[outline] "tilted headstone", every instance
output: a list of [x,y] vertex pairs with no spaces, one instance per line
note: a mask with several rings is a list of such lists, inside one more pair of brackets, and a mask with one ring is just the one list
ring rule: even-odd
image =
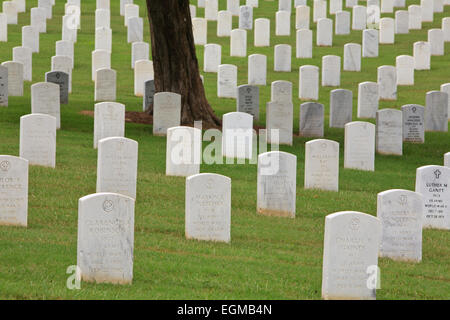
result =
[[28,160],[18,157],[7,155],[0,155],[0,225],[27,226],[28,206]]
[[375,171],[375,133],[376,129],[374,124],[367,122],[356,121],[354,122],[350,122],[345,125],[345,136],[344,159],[344,168],[369,171]]
[[253,129],[253,116],[247,113],[241,112],[230,112],[223,115],[222,128],[222,155],[228,158],[251,159],[252,155]]
[[131,284],[133,276],[134,225],[134,216],[135,200],[129,197],[120,194],[112,193],[96,193],[80,198],[78,204],[78,229],[77,252],[77,265],[79,269],[78,276],[80,280],[88,282],[122,284]]
[[53,83],[47,82],[40,82],[32,85],[31,88],[31,112],[34,114],[46,114],[52,116],[56,119],[56,128],[60,129],[61,125],[60,114],[60,90],[59,85]]
[[290,34],[290,15],[291,15],[290,11],[280,11],[276,12],[276,17],[275,21],[276,21],[275,35],[278,36],[289,36]]
[[276,151],[261,153],[258,157],[257,192],[257,212],[264,215],[295,218],[296,208],[296,183],[297,161],[297,156],[289,153]]
[[339,188],[339,143],[335,141],[324,139],[315,139],[305,143],[305,178],[304,185],[305,189],[317,189],[337,192]]
[[336,128],[344,128],[347,123],[352,121],[353,105],[353,95],[352,91],[344,89],[335,89],[330,92],[330,105],[329,126]]
[[328,300],[337,299],[376,300],[376,289],[378,286],[376,281],[379,275],[377,272],[379,247],[381,240],[381,223],[379,219],[370,215],[364,213],[352,211],[345,211],[331,214],[326,216],[325,224],[322,281],[322,298]]
[[169,92],[159,92],[154,94],[153,119],[153,135],[165,136],[168,128],[180,126],[181,120],[181,95],[177,93]]
[[419,41],[414,43],[413,47],[413,51],[415,70],[430,70],[431,58],[431,48],[429,42]]
[[139,60],[149,60],[149,44],[146,42],[134,42],[133,41],[132,46],[132,47],[131,68],[134,69],[135,67],[135,62]]
[[432,165],[417,167],[416,176],[415,192],[422,194],[424,207],[423,208],[423,227],[450,230],[450,168],[442,166]]
[[0,65],[0,106],[5,107],[9,106],[8,105],[8,69],[4,66]]
[[382,227],[382,235],[379,256],[401,261],[421,262],[422,258],[422,228],[423,206],[423,199],[421,194],[407,190],[394,189],[378,193],[377,198],[377,217],[380,219]]
[[291,101],[272,101],[267,103],[266,109],[266,113],[267,143],[292,145],[293,139],[293,105]]
[[36,165],[55,168],[56,146],[56,118],[46,114],[28,114],[30,115],[25,115],[20,118],[20,157],[28,160],[30,165]]
[[301,29],[296,31],[296,58],[312,58],[312,47],[313,47],[312,43],[313,41],[312,30],[306,29]]
[[394,109],[383,109],[376,112],[376,149],[377,153],[388,155],[402,155],[403,143],[403,130],[402,111]]
[[266,85],[267,73],[267,56],[260,54],[253,54],[248,56],[248,83],[252,85]]
[[177,126],[167,129],[166,163],[166,175],[171,176],[191,176],[200,172],[200,163],[202,146],[201,133],[201,129],[183,126]]
[[204,66],[203,71],[206,72],[214,72],[214,73],[218,72],[218,67],[221,63],[221,46],[217,44],[208,44],[204,46]]
[[447,93],[439,91],[431,91],[426,93],[425,124],[425,131],[435,131],[448,132],[448,101],[449,97]]
[[300,105],[300,111],[299,132],[300,136],[307,137],[323,137],[324,133],[324,108],[323,104],[318,103],[314,102],[307,102]]
[[379,100],[397,100],[397,77],[396,68],[393,66],[381,66],[376,70],[378,70],[377,75],[377,80],[379,87]]
[[265,18],[257,18],[259,19],[255,19],[254,42],[254,46],[257,47],[266,47],[270,46],[270,20]]
[[217,84],[217,96],[220,98],[236,98],[237,94],[237,68],[235,65],[225,64],[221,64],[218,69]]
[[370,118],[374,119],[378,110],[379,102],[379,85],[375,82],[370,82],[369,81],[365,82],[359,83],[358,88],[358,97],[357,118]]
[[144,85],[146,81],[154,79],[154,73],[153,62],[149,60],[138,60],[135,62],[134,75],[134,92],[135,96],[139,96],[140,97],[144,95],[144,91],[145,89]]
[[348,43],[344,45],[344,59],[343,70],[346,71],[352,71],[357,72],[361,71],[361,46],[360,44],[352,43]]
[[252,85],[242,85],[238,87],[237,100],[237,111],[247,113],[253,116],[254,121],[259,121],[259,87]]
[[95,86],[95,90],[94,101],[116,101],[116,71],[112,69],[104,68],[100,68],[102,69],[97,69],[96,75]]
[[274,46],[274,71],[279,72],[290,72],[291,70],[291,46],[286,44],[279,44]]
[[235,29],[231,31],[230,42],[230,56],[242,57],[246,57],[247,55],[247,31],[243,29]]
[[365,29],[367,30],[363,30],[362,49],[362,56],[365,57],[378,57],[379,47],[379,31],[375,29]]
[[331,86],[336,87],[340,86],[341,61],[341,57],[336,55],[327,55],[322,57],[322,78],[321,83],[323,87],[327,86]]
[[155,84],[153,79],[145,81],[144,86],[143,108],[143,110],[144,112],[148,110],[153,104],[154,100],[154,95],[156,91],[155,88]]
[[23,73],[24,71],[23,79],[26,81],[31,81],[32,79],[32,52],[30,48],[26,47],[14,47],[13,50],[13,61],[16,62],[22,63],[23,67]]
[[202,173],[186,177],[186,194],[185,223],[185,235],[187,239],[191,239],[211,241],[230,242],[231,238],[231,179],[222,175],[210,173]]
[[137,162],[138,160],[138,144],[136,141],[122,137],[111,137],[98,140],[97,180],[96,192],[111,192],[123,195],[136,199]]
[[416,104],[410,104],[402,106],[403,132],[403,142],[425,143],[424,126],[424,107]]
[[317,66],[307,65],[302,65],[299,70],[299,81],[300,85],[299,94],[299,98],[303,100],[318,100],[319,96],[319,69]]
[[96,103],[94,107],[94,136],[93,145],[94,149],[97,149],[99,141],[105,138],[114,137],[124,137],[125,129],[125,105],[115,102],[103,102],[99,103]]

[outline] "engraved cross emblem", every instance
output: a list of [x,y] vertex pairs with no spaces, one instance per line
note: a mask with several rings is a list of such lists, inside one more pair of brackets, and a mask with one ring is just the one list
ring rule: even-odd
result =
[[440,179],[439,178],[442,173],[439,169],[438,169],[434,171],[434,176],[435,174],[436,179]]

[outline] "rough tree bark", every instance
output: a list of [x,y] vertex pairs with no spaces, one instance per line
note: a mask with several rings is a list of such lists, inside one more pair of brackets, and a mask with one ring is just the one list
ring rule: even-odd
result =
[[[193,125],[194,120],[203,120],[203,127],[215,127],[220,126],[221,121],[214,113],[206,98],[204,88],[200,76],[194,42],[189,4],[189,0],[146,0],[150,27],[152,55],[154,70],[155,92],[172,92],[182,94],[181,123],[185,125]],[[154,111],[151,105],[150,112]]]

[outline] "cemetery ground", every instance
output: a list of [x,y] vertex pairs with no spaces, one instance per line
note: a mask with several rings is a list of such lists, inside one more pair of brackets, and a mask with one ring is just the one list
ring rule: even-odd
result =
[[[345,43],[361,43],[361,31],[351,31],[350,35],[333,35],[333,47],[313,47],[313,59],[295,59],[295,19],[291,15],[291,36],[275,36],[275,14],[278,2],[259,0],[259,8],[254,8],[254,19],[268,16],[271,20],[271,47],[253,47],[253,31],[248,31],[248,54],[257,53],[267,55],[267,86],[260,88],[260,118],[257,126],[265,127],[265,105],[270,99],[270,82],[277,80],[287,80],[293,82],[295,143],[291,146],[280,146],[280,150],[297,155],[297,194],[295,219],[261,216],[256,211],[256,165],[201,165],[201,172],[218,173],[232,178],[231,244],[185,240],[185,178],[165,176],[166,138],[153,136],[151,125],[126,123],[125,136],[139,142],[137,194],[135,216],[134,274],[132,285],[97,284],[82,282],[80,290],[69,290],[66,286],[68,267],[76,264],[78,199],[96,191],[97,150],[93,149],[93,118],[80,113],[94,108],[94,83],[91,79],[91,52],[94,48],[94,24],[95,0],[87,0],[82,3],[81,28],[75,48],[75,67],[73,71],[73,92],[69,98],[69,105],[61,105],[61,128],[57,133],[56,169],[30,166],[28,228],[0,226],[0,299],[321,299],[323,241],[325,216],[334,212],[350,210],[376,215],[377,193],[390,189],[414,190],[416,168],[429,164],[442,165],[444,152],[450,152],[450,137],[448,133],[426,133],[425,144],[404,143],[403,157],[376,155],[375,172],[344,169],[344,129],[328,128],[329,92],[336,87],[320,87],[319,102],[325,105],[325,137],[340,143],[340,192],[331,192],[303,189],[305,142],[312,139],[298,137],[299,122],[298,67],[307,64],[321,66],[321,57],[327,54],[342,55]],[[423,258],[421,263],[396,262],[380,257],[381,289],[377,290],[377,299],[448,299],[450,292],[450,243],[447,230],[425,229],[423,235]],[[64,11],[64,1],[57,1],[53,9],[53,18],[47,22],[47,33],[40,34],[40,52],[33,54],[33,81],[24,83],[24,97],[9,97],[9,107],[0,109],[0,154],[19,155],[19,117],[31,112],[30,85],[43,80],[45,72],[49,71],[55,42],[61,39],[61,17]],[[357,120],[356,113],[358,82],[376,81],[378,65],[395,65],[395,57],[402,54],[412,55],[414,41],[426,41],[428,28],[440,28],[442,18],[450,15],[450,6],[444,6],[444,13],[435,13],[433,23],[423,23],[423,30],[410,30],[409,34],[395,34],[395,45],[380,45],[379,58],[362,58],[362,72],[341,72],[341,88],[353,90],[353,120]],[[112,69],[117,70],[117,101],[126,105],[127,111],[142,111],[142,98],[133,96],[133,71],[130,66],[131,46],[126,40],[126,29],[119,13],[119,1],[111,1],[111,26],[113,33]],[[380,108],[396,108],[411,103],[425,105],[425,92],[439,89],[440,85],[450,81],[450,43],[446,42],[444,56],[431,56],[431,71],[415,71],[415,86],[398,86],[398,99],[394,101],[380,101]],[[229,37],[216,37],[216,22],[208,21],[208,42],[222,45],[222,62],[238,66],[238,85],[247,83],[247,58],[229,57]],[[19,14],[19,25],[9,25],[8,41],[0,44],[0,61],[12,60],[12,48],[21,44],[21,27],[29,23],[30,8],[37,6],[37,0],[28,0],[26,13]],[[219,117],[236,109],[235,99],[217,99],[217,73],[202,73],[208,100]],[[274,44],[289,44],[293,47],[292,73],[273,72]],[[140,16],[144,18],[144,41],[150,42],[145,0],[134,0],[140,7]],[[203,46],[197,46],[198,67],[203,68]],[[227,1],[220,1],[219,10],[225,9]],[[203,16],[204,8],[197,8],[197,16]],[[237,28],[238,18],[233,16],[233,28]],[[311,23],[314,44],[316,25]],[[418,1],[407,1],[407,5],[418,4]]]

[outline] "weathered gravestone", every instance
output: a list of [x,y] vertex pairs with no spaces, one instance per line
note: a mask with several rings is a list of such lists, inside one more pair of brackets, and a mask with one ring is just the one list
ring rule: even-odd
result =
[[402,111],[394,109],[383,109],[376,112],[376,151],[381,154],[390,155],[402,155],[403,143],[403,130]]
[[378,110],[379,102],[379,86],[377,83],[368,81],[366,82],[359,83],[358,90],[358,103],[357,114],[358,118],[375,118]]
[[8,105],[8,69],[4,66],[0,65],[0,106],[7,107]]
[[56,128],[60,129],[61,125],[60,114],[60,90],[59,85],[53,83],[45,82],[40,82],[32,85],[31,88],[31,112],[34,114],[47,114],[53,116],[56,120]]
[[257,193],[257,212],[264,215],[295,218],[296,208],[296,185],[297,157],[289,153],[277,151],[261,153],[258,158]]
[[20,117],[20,157],[28,160],[30,165],[37,165],[55,168],[56,148],[56,118],[46,114],[30,114]]
[[448,132],[448,101],[449,97],[447,93],[439,91],[431,91],[426,93],[425,122],[425,131],[433,131]]
[[379,100],[397,100],[397,81],[396,74],[397,76],[396,70],[394,66],[380,66],[377,70],[377,80],[379,87]]
[[352,121],[353,105],[353,96],[352,91],[344,89],[335,89],[330,92],[330,105],[329,126],[336,128],[344,128],[345,124]]
[[131,284],[133,276],[134,221],[134,212],[135,200],[129,197],[120,194],[112,193],[95,193],[79,199],[78,208],[78,229],[77,252],[77,265],[79,268],[79,272],[78,276],[81,280],[89,282],[123,284]]
[[8,61],[1,63],[1,65],[7,68],[8,72],[7,78],[8,82],[8,96],[23,96],[23,74],[24,76],[23,68],[23,64],[18,62]]
[[99,141],[105,138],[114,137],[124,137],[125,129],[125,105],[115,102],[102,102],[95,104],[94,110],[94,139],[93,143],[94,149],[97,149]]
[[183,126],[178,126],[167,129],[166,163],[166,175],[173,176],[191,176],[200,172],[200,166],[202,146],[202,142],[201,129]]
[[369,171],[374,171],[375,169],[374,162],[375,164],[375,125],[371,123],[367,122],[356,121],[345,124],[345,136],[344,159],[344,168]]
[[381,239],[381,224],[379,219],[365,213],[350,211],[344,211],[331,214],[326,216],[325,223],[322,281],[322,297],[327,300],[336,299],[345,299],[372,300],[376,299],[377,278],[378,252]]
[[97,179],[97,192],[109,192],[118,193],[136,199],[137,164],[138,156],[138,144],[136,141],[122,137],[109,137],[98,141]]
[[28,206],[28,160],[18,157],[7,155],[0,155],[0,225],[27,226]]
[[416,178],[415,191],[422,194],[424,203],[423,214],[423,228],[430,228],[443,229],[450,230],[450,168],[443,166],[429,165],[418,168],[416,172]]
[[360,44],[352,43],[348,43],[344,45],[344,59],[343,70],[346,71],[352,71],[357,72],[361,71],[361,46]]
[[248,83],[251,85],[266,85],[267,71],[267,56],[260,54],[253,54],[248,56]]
[[222,155],[227,158],[252,159],[253,125],[253,116],[247,113],[241,112],[230,112],[223,115],[222,128]]
[[300,105],[300,113],[299,132],[300,136],[307,137],[323,137],[324,133],[324,108],[323,104],[318,103],[314,102],[307,102]]
[[379,49],[379,31],[376,29],[365,29],[367,30],[363,30],[362,49],[362,56],[365,57],[378,57]]
[[305,189],[316,189],[332,191],[338,191],[339,187],[339,143],[335,141],[324,139],[315,139],[305,143],[305,178],[304,185]]
[[146,42],[134,42],[133,41],[132,46],[132,47],[131,68],[134,69],[135,67],[135,62],[139,60],[149,60],[149,44]]
[[210,173],[202,173],[186,177],[186,197],[185,220],[185,235],[187,239],[193,239],[211,241],[230,242],[231,238],[230,232],[231,226],[231,179],[222,175]]
[[111,69],[105,68],[100,68],[102,69],[97,69],[96,74],[95,86],[95,90],[94,101],[116,101],[116,71]]
[[239,11],[239,29],[247,30],[251,30],[253,27],[253,8],[250,6],[243,5],[245,6],[240,6]]
[[53,83],[59,85],[60,103],[61,104],[68,104],[69,88],[69,76],[67,73],[58,71],[51,71],[45,73],[45,78],[46,82]]
[[277,144],[283,144],[292,145],[293,137],[293,106],[292,102],[284,101],[272,101],[267,103],[266,110],[267,115],[266,116],[267,140],[268,143]]
[[153,135],[165,136],[168,128],[173,127],[180,126],[181,120],[181,95],[176,93],[168,92],[159,92],[154,94],[153,121]]
[[220,98],[236,98],[237,94],[237,67],[234,65],[226,64],[222,64],[218,66],[217,87],[217,96]]
[[424,107],[419,105],[413,104],[407,105],[401,107],[402,112],[403,126],[403,142],[425,143],[424,124]]
[[242,85],[238,87],[237,100],[237,112],[244,112],[252,115],[256,122],[259,118],[259,87],[252,85]]
[[304,65],[299,68],[299,82],[300,86],[299,91],[299,98],[303,100],[318,100],[319,96],[319,67],[310,65]]
[[422,195],[412,191],[395,189],[396,190],[389,190],[379,193],[377,197],[377,216],[381,222],[382,228],[382,235],[379,256],[390,258],[394,260],[418,262],[422,261],[422,230],[423,202]]
[[143,110],[144,112],[148,110],[153,104],[154,102],[155,88],[154,79],[145,81],[144,86],[143,108]]

